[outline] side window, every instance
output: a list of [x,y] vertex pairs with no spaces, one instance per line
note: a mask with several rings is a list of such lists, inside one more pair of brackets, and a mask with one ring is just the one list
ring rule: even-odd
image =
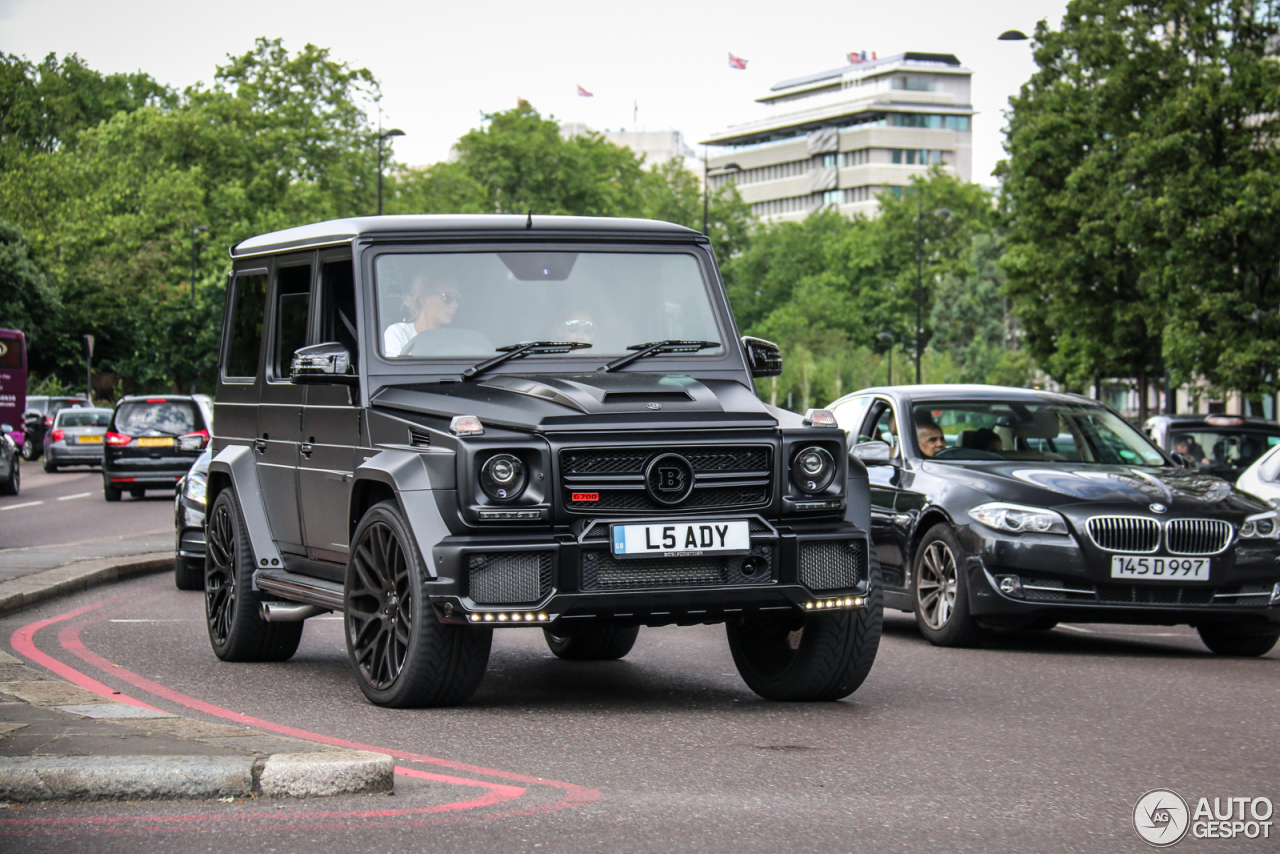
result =
[[839,427],[852,437],[857,437],[861,428],[868,409],[874,398],[865,396],[847,401],[836,408],[833,412]]
[[891,406],[887,402],[877,401],[867,421],[867,428],[859,437],[859,441],[883,441],[889,444],[893,448],[895,453],[899,453],[901,443],[898,425]]
[[230,333],[224,376],[238,378],[255,378],[258,373],[266,300],[267,274],[256,273],[238,276],[234,282],[234,302],[230,323]]
[[279,268],[277,272],[273,374],[277,378],[289,378],[290,364],[293,353],[307,343],[307,326],[311,281],[311,264]]
[[358,366],[358,337],[356,327],[356,304],[353,266],[350,258],[323,263],[321,277],[321,325],[319,342],[336,342],[345,347],[350,354],[353,367]]

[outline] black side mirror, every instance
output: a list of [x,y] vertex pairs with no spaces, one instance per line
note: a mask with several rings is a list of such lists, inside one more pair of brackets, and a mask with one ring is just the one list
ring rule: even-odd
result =
[[741,342],[752,378],[760,378],[780,376],[783,370],[781,350],[777,345],[768,341],[750,336],[743,336]]
[[879,465],[896,465],[894,450],[889,443],[877,440],[854,444],[850,449],[850,454],[868,466]]
[[328,342],[300,348],[294,352],[291,362],[290,381],[296,384],[330,384],[357,385],[358,377],[354,374],[349,351],[342,344]]

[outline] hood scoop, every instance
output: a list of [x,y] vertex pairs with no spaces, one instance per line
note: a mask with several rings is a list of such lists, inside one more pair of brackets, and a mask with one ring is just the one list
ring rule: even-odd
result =
[[672,403],[689,402],[694,398],[685,391],[613,391],[604,393],[603,404],[621,404]]
[[530,378],[514,375],[496,375],[483,381],[479,384],[484,387],[493,388],[526,395],[562,405],[584,413],[589,411],[585,407],[561,391],[546,384]]

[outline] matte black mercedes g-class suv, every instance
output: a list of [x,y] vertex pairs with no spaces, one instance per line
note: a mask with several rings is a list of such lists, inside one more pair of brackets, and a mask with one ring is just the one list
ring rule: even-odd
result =
[[228,661],[286,660],[296,651],[306,617],[341,610],[349,656],[360,687],[373,703],[401,708],[464,702],[482,681],[494,628],[542,630],[552,651],[562,659],[617,659],[628,653],[641,626],[726,623],[732,655],[745,682],[763,698],[830,701],[856,691],[873,664],[882,624],[878,569],[868,548],[869,496],[865,467],[848,455],[843,434],[824,410],[799,416],[762,403],[751,379],[780,373],[782,359],[774,344],[738,336],[706,238],[681,226],[642,220],[523,216],[389,216],[324,222],[252,238],[234,247],[222,343],[208,502],[205,595],[209,635],[216,655]]

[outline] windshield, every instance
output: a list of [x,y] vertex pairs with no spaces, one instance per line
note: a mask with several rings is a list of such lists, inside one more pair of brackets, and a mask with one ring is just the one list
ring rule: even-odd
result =
[[81,409],[68,409],[58,413],[56,426],[65,427],[108,427],[111,419],[111,410]]
[[[557,357],[598,363],[627,353],[631,346],[672,339],[722,342],[700,265],[691,253],[596,252],[380,253],[375,266],[381,352],[388,358],[423,358],[444,357],[481,360],[493,356],[497,348],[532,341],[570,341],[592,345]],[[702,354],[723,355],[723,346],[702,350]]]
[[115,415],[115,429],[118,433],[134,436],[151,432],[177,436],[193,432],[196,428],[194,405],[189,401],[166,401],[164,402],[142,402],[121,404]]
[[1191,456],[1202,469],[1210,471],[1235,471],[1242,470],[1253,463],[1272,447],[1280,443],[1280,428],[1275,431],[1207,429],[1197,427],[1189,430],[1171,430],[1168,447],[1172,450]]
[[1140,432],[1106,409],[1085,404],[1000,402],[990,403],[935,402],[917,404],[912,411],[921,455],[945,461],[1024,460],[1043,462],[1089,462],[1109,464],[1161,466],[1167,464],[1164,457]]

